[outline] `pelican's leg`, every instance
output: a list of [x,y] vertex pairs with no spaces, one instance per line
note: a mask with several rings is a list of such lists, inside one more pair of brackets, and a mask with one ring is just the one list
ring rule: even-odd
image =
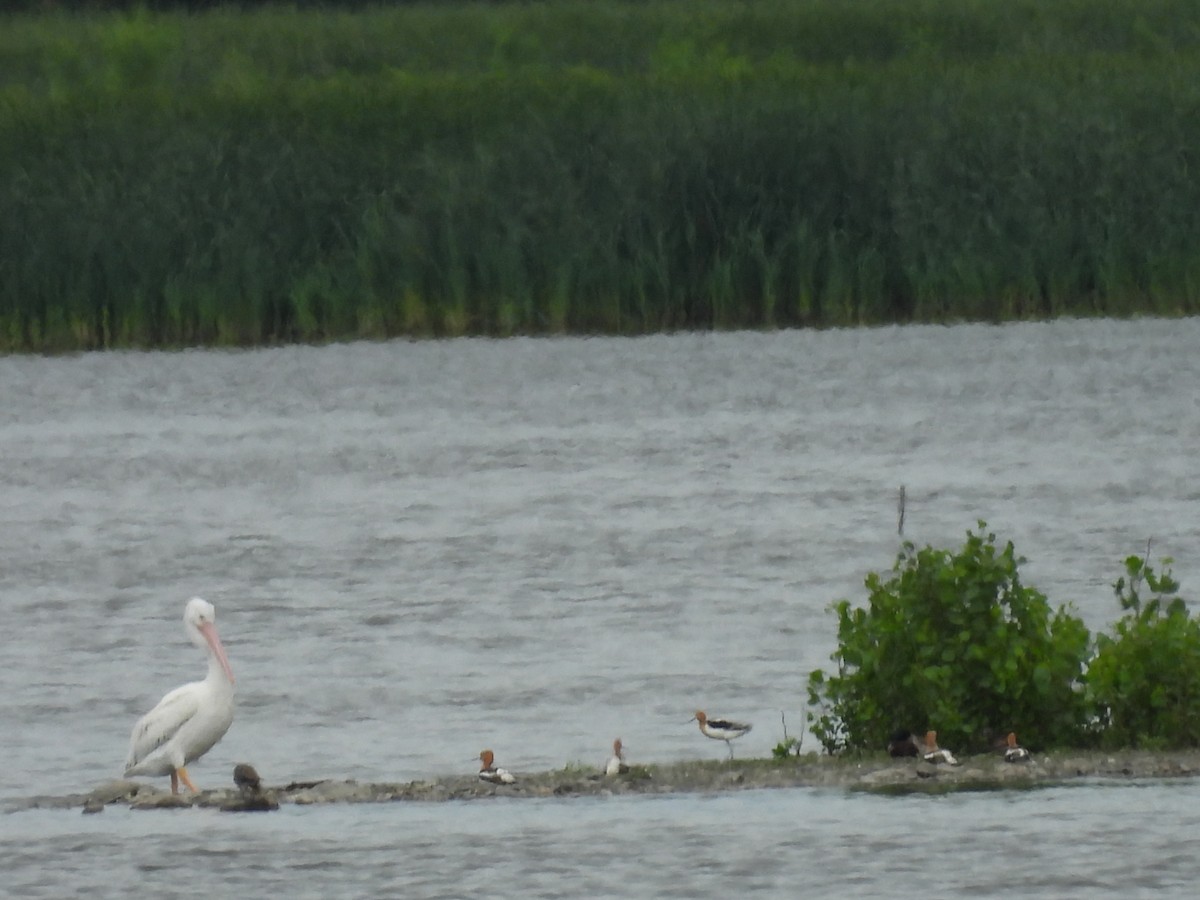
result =
[[[175,771],[177,771],[179,777],[190,791],[194,793],[199,791],[189,778],[185,767],[181,767]],[[173,773],[172,778],[174,784],[175,779],[175,775]]]
[[173,768],[170,774],[171,784],[171,793],[176,796],[179,792],[179,780],[175,770]]

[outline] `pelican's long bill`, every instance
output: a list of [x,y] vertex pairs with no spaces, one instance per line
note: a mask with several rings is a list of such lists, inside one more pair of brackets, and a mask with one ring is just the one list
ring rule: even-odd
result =
[[236,682],[229,662],[215,627],[211,622],[204,622],[197,627],[215,656],[229,680],[231,684]]

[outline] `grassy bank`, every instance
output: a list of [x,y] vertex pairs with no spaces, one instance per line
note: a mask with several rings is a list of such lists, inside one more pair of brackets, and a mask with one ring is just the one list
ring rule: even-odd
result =
[[1200,9],[1183,0],[924,0],[590,3],[557,0],[540,5],[432,5],[342,13],[279,9],[249,13],[10,17],[0,33],[0,351],[252,343],[418,334],[605,332],[1087,315],[1184,314],[1200,310]]

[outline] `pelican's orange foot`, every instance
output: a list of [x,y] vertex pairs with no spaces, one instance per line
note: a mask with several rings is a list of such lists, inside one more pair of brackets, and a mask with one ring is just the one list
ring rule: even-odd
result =
[[[177,771],[179,778],[190,791],[194,793],[198,793],[198,790],[189,777],[185,767],[180,767]],[[173,774],[173,787],[175,778]]]

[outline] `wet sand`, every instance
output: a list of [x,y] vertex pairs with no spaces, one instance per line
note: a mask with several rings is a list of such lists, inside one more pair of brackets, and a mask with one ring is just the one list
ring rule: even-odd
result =
[[509,786],[484,783],[471,774],[400,783],[371,783],[337,779],[302,779],[264,788],[262,794],[248,797],[234,787],[175,795],[153,783],[128,780],[108,781],[85,793],[33,796],[8,805],[8,811],[39,808],[78,809],[94,814],[113,804],[139,809],[217,808],[233,812],[269,811],[279,804],[375,803],[399,801],[434,802],[495,798],[578,797],[632,794],[707,793],[757,789],[812,787],[893,793],[1026,789],[1075,781],[1119,781],[1200,777],[1200,751],[1158,752],[1128,751],[1113,753],[1087,752],[1036,754],[1026,763],[1006,763],[997,755],[970,756],[954,767],[878,756],[836,758],[811,754],[780,760],[691,761],[647,766],[632,765],[628,773],[607,777],[597,769],[574,766],[542,773],[515,773],[518,782]]

